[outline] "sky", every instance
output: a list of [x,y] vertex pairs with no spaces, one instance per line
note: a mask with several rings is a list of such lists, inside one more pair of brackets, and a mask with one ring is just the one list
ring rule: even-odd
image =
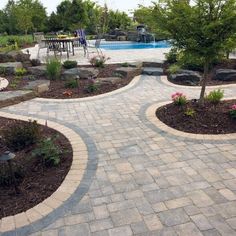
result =
[[[129,13],[129,11],[135,8],[140,4],[147,6],[150,5],[153,0],[93,0],[96,2],[101,5],[104,5],[105,1],[107,3],[108,7],[116,10],[117,9],[124,11],[128,13]],[[47,9],[47,12],[50,13],[53,11],[55,11],[56,7],[62,0],[40,0]],[[6,4],[9,1],[7,0],[0,0],[0,9],[3,9]]]

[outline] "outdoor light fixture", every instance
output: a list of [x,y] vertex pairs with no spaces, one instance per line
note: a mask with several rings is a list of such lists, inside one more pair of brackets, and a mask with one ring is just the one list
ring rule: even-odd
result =
[[16,181],[14,172],[13,171],[12,165],[12,161],[15,157],[16,155],[13,153],[9,151],[4,152],[1,156],[0,154],[0,162],[7,162],[9,167],[9,171],[12,178],[14,185],[15,191],[16,193],[20,192],[18,190]]

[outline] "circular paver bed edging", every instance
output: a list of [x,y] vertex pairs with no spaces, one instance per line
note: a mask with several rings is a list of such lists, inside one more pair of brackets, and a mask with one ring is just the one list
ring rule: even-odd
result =
[[9,85],[9,81],[6,79],[2,77],[0,77],[0,91],[4,89]]
[[[72,130],[64,126],[51,121],[47,121],[47,126],[61,133],[68,139],[71,144],[73,152],[73,158],[71,167],[67,175],[62,183],[58,189],[49,197],[42,202],[30,209],[26,211],[13,216],[10,216],[0,219],[0,233],[2,233],[15,230],[33,223],[43,218],[58,208],[67,200],[68,200],[78,187],[82,179],[86,169],[88,160],[88,153],[87,148],[84,142],[80,136]],[[45,125],[45,120],[36,118],[23,116],[0,112],[0,116],[7,118],[17,119],[19,120],[28,121],[29,119],[38,121],[37,122],[42,125]]]
[[62,99],[44,98],[35,98],[35,100],[40,101],[47,102],[45,101],[58,102],[71,102],[88,101],[95,100],[103,98],[117,94],[118,94],[125,91],[130,89],[137,85],[140,80],[142,75],[141,75],[134,77],[131,82],[127,85],[121,88],[117,89],[113,91],[102,94],[89,97],[79,98],[74,98]]
[[[201,86],[193,86],[181,85],[173,83],[168,80],[167,76],[161,76],[161,82],[166,85],[168,86],[180,88],[187,88],[196,89],[200,90],[201,88]],[[218,89],[229,88],[233,88],[235,87],[236,89],[236,84],[234,83],[230,84],[220,85],[207,85],[207,88],[212,89]]]
[[[153,104],[147,108],[146,113],[146,118],[154,125],[159,129],[165,132],[175,136],[179,136],[179,137],[188,139],[205,140],[217,140],[221,141],[228,140],[236,140],[236,133],[226,134],[215,134],[211,135],[205,134],[197,134],[189,133],[177,130],[173,128],[172,128],[165,124],[160,120],[158,118],[156,115],[156,110],[161,107],[166,105],[172,102],[173,101],[167,101],[165,102],[157,103]],[[233,98],[228,98],[224,100],[227,100],[236,99],[235,97]]]

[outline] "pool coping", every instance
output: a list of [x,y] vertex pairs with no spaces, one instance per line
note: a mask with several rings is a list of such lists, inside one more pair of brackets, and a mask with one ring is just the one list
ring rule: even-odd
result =
[[[187,139],[210,141],[214,140],[215,141],[219,141],[236,140],[236,133],[226,134],[199,134],[189,133],[177,130],[173,128],[172,128],[161,121],[156,115],[156,110],[161,107],[166,105],[172,103],[172,101],[165,101],[157,103],[156,103],[149,105],[145,112],[145,115],[148,121],[152,123],[155,127],[164,132],[168,134]],[[231,97],[223,100],[229,100],[236,99],[236,97]]]
[[[84,175],[87,168],[88,158],[88,151],[86,145],[79,134],[78,134],[70,128],[60,124],[53,121],[47,120],[47,126],[63,134],[69,141],[72,147],[73,153],[73,157],[71,166],[69,171],[62,183],[54,193],[49,197],[37,205],[31,208],[24,212],[11,216],[5,217],[0,220],[0,233],[4,233],[22,228],[41,220],[45,217],[50,214],[55,210],[60,207],[72,196],[79,186],[82,180]],[[32,117],[13,114],[12,113],[0,112],[0,116],[7,118],[28,121],[29,119],[36,120],[38,124],[45,125],[45,119]]]

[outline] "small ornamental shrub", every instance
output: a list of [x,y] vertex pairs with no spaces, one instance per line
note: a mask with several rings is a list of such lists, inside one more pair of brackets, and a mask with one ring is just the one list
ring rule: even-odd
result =
[[187,109],[184,114],[187,116],[193,117],[195,114],[196,113],[194,109],[190,108],[187,108]]
[[36,121],[30,121],[28,122],[20,124],[22,125],[16,124],[17,125],[12,125],[10,129],[4,130],[2,133],[3,139],[5,143],[8,148],[14,151],[18,151],[22,150],[28,146],[32,145],[32,144],[36,143],[39,138],[40,134],[40,130],[39,126]]
[[54,141],[55,139],[48,138],[46,139],[41,140],[37,146],[37,147],[33,152],[33,157],[35,157],[40,158],[44,166],[55,166],[59,164],[60,162],[60,158],[61,152],[59,148],[54,144]]
[[125,62],[120,65],[123,67],[129,67],[129,63],[127,62]]
[[72,61],[68,60],[63,63],[63,67],[66,69],[76,68],[77,66],[77,61]]
[[181,106],[186,104],[187,102],[186,96],[184,95],[183,94],[183,93],[176,92],[176,93],[171,96],[172,100],[174,103],[175,104]]
[[106,61],[110,59],[111,58],[107,58],[104,56],[96,56],[90,59],[90,64],[95,67],[104,68],[105,64]]
[[24,68],[16,68],[15,71],[15,75],[18,76],[24,76],[27,72],[28,71]]
[[59,79],[61,72],[61,65],[60,61],[59,61],[56,59],[50,59],[52,60],[48,60],[46,65],[46,69],[47,75],[50,80],[54,80]]
[[32,59],[31,62],[32,66],[40,66],[41,64],[40,60],[38,59]]
[[165,55],[166,59],[167,62],[171,64],[174,63],[178,62],[177,61],[178,56],[178,52],[177,48],[173,48],[169,51],[170,52]]
[[235,119],[236,119],[236,104],[235,104],[231,106],[230,109],[229,113],[232,118]]
[[215,104],[219,103],[224,96],[224,91],[220,89],[216,90],[214,90],[209,93],[206,97],[206,101],[207,100],[212,103],[216,103]]
[[78,86],[78,84],[76,80],[72,79],[73,80],[69,80],[65,82],[65,88],[74,89],[72,88],[77,88]]
[[88,84],[86,88],[86,90],[88,93],[92,93],[98,90],[98,84],[97,84],[95,79],[93,78],[89,78],[88,80]]
[[175,74],[179,72],[181,69],[181,67],[179,65],[175,64],[171,65],[168,69],[167,72],[171,74]]

